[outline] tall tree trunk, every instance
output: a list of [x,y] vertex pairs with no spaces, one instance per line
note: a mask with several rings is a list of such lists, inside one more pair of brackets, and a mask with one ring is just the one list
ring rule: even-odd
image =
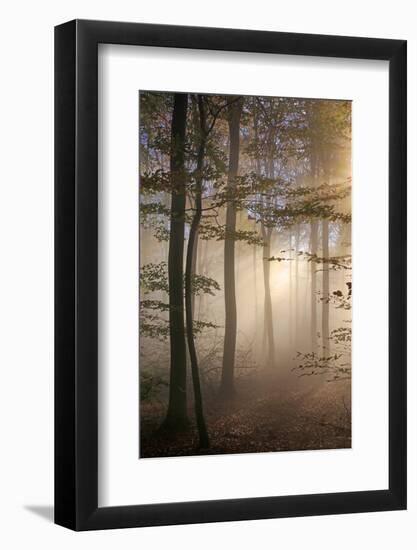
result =
[[310,252],[313,257],[310,262],[311,276],[311,328],[311,339],[312,351],[316,352],[317,346],[317,272],[316,274],[317,266],[314,257],[317,255],[318,241],[318,222],[316,221],[311,222],[310,235]]
[[172,191],[171,198],[170,233],[168,260],[169,297],[170,351],[171,364],[170,371],[169,401],[167,415],[164,422],[163,427],[172,430],[183,429],[188,423],[186,389],[186,349],[184,329],[184,303],[183,270],[185,215],[186,196],[185,191],[185,175],[184,156],[186,123],[188,100],[188,94],[175,93],[171,131],[171,151],[170,164]]
[[224,252],[224,285],[225,307],[225,327],[223,361],[221,383],[221,393],[226,397],[231,397],[234,393],[234,377],[236,342],[237,322],[235,279],[235,245],[236,211],[233,199],[233,192],[236,185],[235,179],[238,173],[240,137],[240,120],[242,109],[242,98],[236,98],[229,107],[228,119],[230,140],[229,149],[229,164],[227,190],[232,196],[227,205],[226,216],[226,230]]
[[195,213],[191,225],[187,249],[185,280],[186,329],[188,346],[190,357],[196,419],[199,436],[199,444],[200,448],[209,448],[209,438],[204,415],[197,354],[196,352],[193,329],[193,268],[195,272],[195,257],[196,241],[198,237],[198,231],[202,214],[202,189],[203,169],[206,141],[207,136],[206,131],[206,121],[204,105],[201,94],[198,97],[198,104],[200,120],[200,142],[197,160],[197,166],[195,198]]
[[289,341],[291,353],[293,351],[294,343],[294,307],[293,284],[293,250],[292,239],[293,237],[291,229],[289,232]]
[[270,269],[271,263],[269,259],[271,256],[271,248],[272,228],[265,228],[262,224],[262,234],[264,242],[263,249],[263,266],[264,288],[264,330],[266,342],[266,362],[268,367],[273,367],[275,360],[275,349],[273,323],[272,312],[272,304],[270,284]]
[[[253,285],[254,295],[255,317],[255,322],[253,330],[254,332],[254,345],[255,349],[254,350],[256,356],[257,350],[257,339],[258,333],[257,329],[258,323],[258,307],[257,284],[257,245],[253,245]],[[255,228],[256,230],[256,225]]]
[[303,304],[304,302],[303,331],[303,346],[307,344],[308,340],[310,340],[309,331],[311,331],[311,316],[312,312],[311,303],[311,267],[308,263],[304,270],[305,278],[304,293],[304,297]]
[[[310,252],[312,256],[310,263],[311,275],[311,344],[313,353],[317,351],[317,266],[316,259],[318,248],[318,222],[315,218],[311,223],[310,234]],[[313,151],[311,162],[312,184],[314,188],[316,186],[317,164],[316,153]]]
[[[238,295],[239,293],[240,279],[241,257],[241,243],[236,241],[235,246],[235,285],[236,289]],[[236,218],[236,226],[237,231],[241,225],[241,221],[242,211],[238,211]]]
[[[191,270],[191,275],[192,281],[197,272],[197,267],[198,247],[199,237],[198,228],[197,231],[195,235],[193,247],[192,261]],[[195,317],[195,294],[193,291],[191,295],[192,308],[193,320]],[[196,204],[196,208],[197,210],[197,206]],[[201,202],[201,197],[200,200]]]
[[[267,367],[273,367],[275,363],[275,349],[274,332],[272,310],[272,303],[270,283],[270,269],[271,263],[269,260],[271,253],[272,227],[266,227],[261,221],[261,227],[263,242],[263,265],[264,287],[264,334],[265,360]],[[270,144],[270,148],[268,156],[265,160],[265,171],[269,178],[274,179],[274,173],[273,148]],[[272,202],[267,198],[265,206],[270,207]]]
[[322,337],[323,355],[328,356],[330,352],[329,325],[329,264],[327,260],[329,259],[329,220],[322,220],[322,236],[323,258],[324,258],[323,267],[322,304]]
[[[322,239],[323,267],[322,290],[322,351],[324,356],[328,356],[330,352],[329,312],[329,262],[329,223],[328,219],[323,219],[322,224]],[[326,183],[329,183],[331,156],[328,150],[323,159],[322,159]]]
[[[254,265],[255,288],[255,327],[257,327],[258,321],[258,308],[257,285],[256,274],[257,276],[257,265],[256,258],[257,254],[256,245],[254,246],[253,267]],[[254,112],[253,121],[255,140],[255,144],[258,149],[259,147],[258,122],[258,112],[256,108],[257,102],[255,98],[253,112]],[[259,148],[256,155],[255,164],[255,171],[258,178],[262,177],[261,176],[261,161]],[[262,333],[262,346],[263,352],[267,344],[266,329],[265,306],[264,308],[264,325]],[[264,239],[264,227],[261,221],[261,233]],[[261,262],[264,264],[264,261]]]
[[296,227],[295,246],[295,346],[298,347],[299,337],[299,276],[299,252],[300,230],[300,224],[298,223]]
[[[207,275],[207,253],[209,240],[205,240],[199,239],[201,244],[200,249],[197,255],[198,259],[198,273],[203,275]],[[206,303],[206,296],[204,293],[200,293],[198,297],[198,306],[197,319],[200,320],[201,316],[201,311],[205,309]]]

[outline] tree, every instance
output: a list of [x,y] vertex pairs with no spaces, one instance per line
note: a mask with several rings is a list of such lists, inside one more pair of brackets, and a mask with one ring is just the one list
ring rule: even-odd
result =
[[185,192],[185,167],[184,162],[186,125],[188,102],[188,94],[175,93],[171,129],[171,155],[170,159],[171,197],[170,232],[168,261],[169,299],[170,358],[171,363],[170,372],[169,400],[167,414],[163,426],[171,430],[183,429],[188,423],[186,387],[186,350],[184,330],[184,298],[183,275],[184,240],[186,193]]
[[[236,208],[233,200],[228,200],[226,211],[225,241],[224,250],[224,284],[225,306],[225,327],[223,361],[221,383],[221,393],[226,397],[231,397],[234,393],[234,375],[236,344],[237,320],[235,285],[235,244],[236,216]],[[233,194],[235,188],[239,162],[240,130],[240,120],[242,112],[243,100],[236,96],[228,108],[229,142],[229,164],[227,186],[227,193]]]
[[208,132],[206,120],[206,112],[203,97],[199,94],[197,99],[198,103],[199,121],[199,141],[196,172],[195,179],[195,211],[191,225],[187,249],[185,279],[186,326],[187,341],[189,350],[194,394],[195,410],[197,426],[199,435],[199,444],[201,448],[209,448],[209,437],[204,415],[197,354],[194,340],[193,327],[193,320],[194,310],[192,286],[195,273],[196,255],[198,232],[202,214],[202,190],[203,172],[205,151]]
[[264,245],[263,246],[263,270],[264,292],[264,332],[266,339],[266,352],[267,366],[272,367],[275,362],[275,354],[274,331],[273,322],[272,303],[270,281],[270,268],[271,264],[270,259],[272,255],[271,252],[271,241],[273,228],[270,226],[265,226],[261,221],[261,228]]
[[299,333],[299,327],[300,329],[299,320],[299,262],[300,232],[300,223],[296,223],[295,248],[295,342],[296,346],[298,345]]
[[[270,182],[274,180],[275,171],[274,160],[277,154],[277,148],[276,139],[277,127],[272,127],[270,123],[271,118],[276,114],[278,122],[282,117],[282,109],[276,107],[273,101],[262,101],[259,97],[252,102],[253,122],[253,137],[252,152],[255,156],[255,167],[258,186],[261,192],[255,200],[260,202],[264,211],[273,204],[274,198],[270,185],[266,184],[267,192],[263,189],[262,180],[262,165],[263,163],[266,177]],[[263,250],[262,258],[264,291],[264,322],[263,331],[265,348],[264,352],[266,363],[270,368],[275,364],[275,346],[272,302],[270,280],[270,271],[271,243],[274,225],[265,221],[265,216],[260,215],[259,220],[261,231]],[[260,134],[262,132],[262,140]]]
[[[310,265],[311,267],[311,290],[310,294],[311,312],[310,334],[311,336],[311,347],[314,353],[317,348],[317,279],[316,266],[313,260]],[[313,257],[317,256],[318,248],[318,222],[316,218],[312,218],[310,225],[310,252]],[[318,166],[317,165],[317,157],[314,149],[311,154],[311,175],[312,187],[316,186]]]
[[[327,356],[330,352],[329,306],[329,265],[327,260],[323,265],[322,299],[322,341],[323,353]],[[328,260],[329,258],[329,220],[322,220],[322,237],[323,259]]]

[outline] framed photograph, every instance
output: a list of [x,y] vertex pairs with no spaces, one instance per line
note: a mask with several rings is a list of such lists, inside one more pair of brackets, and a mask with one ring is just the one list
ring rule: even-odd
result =
[[76,20],[55,28],[55,320],[55,523],[76,530],[86,530],[406,509],[406,41],[396,40]]

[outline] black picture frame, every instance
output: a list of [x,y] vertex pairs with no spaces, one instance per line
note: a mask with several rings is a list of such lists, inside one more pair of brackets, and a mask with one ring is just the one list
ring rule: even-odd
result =
[[[55,523],[76,530],[86,530],[317,515],[406,509],[406,41],[212,28],[204,28],[96,21],[75,20],[55,27]],[[98,289],[98,45],[103,43],[263,53],[382,60],[389,60],[389,488],[385,490],[269,497],[111,507],[98,507],[98,349]]]

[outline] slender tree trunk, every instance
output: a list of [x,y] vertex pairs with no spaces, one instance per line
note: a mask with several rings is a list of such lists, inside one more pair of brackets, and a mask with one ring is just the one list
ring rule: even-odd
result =
[[[203,240],[199,239],[201,244],[200,249],[198,255],[198,273],[203,275],[207,275],[207,258],[208,240]],[[200,320],[201,316],[201,311],[204,310],[206,303],[206,296],[204,293],[200,293],[198,299],[198,308],[197,319]]]
[[322,337],[323,353],[326,357],[330,353],[329,324],[329,263],[325,260],[329,259],[329,220],[322,220],[322,242],[324,263],[323,264],[323,279],[322,298],[323,298],[322,305]]
[[[271,263],[269,260],[271,253],[272,227],[266,227],[261,223],[262,235],[264,241],[263,256],[264,291],[264,331],[266,342],[266,365],[271,368],[275,365],[275,346],[274,331],[272,311],[272,303],[270,283],[270,269]],[[274,173],[273,148],[270,144],[270,149],[267,161],[266,162],[266,171],[270,179],[274,179]],[[267,199],[267,206],[271,207],[271,201]]]
[[317,266],[314,256],[317,255],[318,241],[318,222],[316,221],[311,222],[310,245],[310,252],[313,256],[313,258],[310,262],[311,276],[311,340],[312,350],[316,352],[317,346],[317,272],[316,274]]
[[174,103],[171,132],[171,154],[170,165],[172,189],[171,202],[171,219],[168,261],[170,344],[170,355],[171,359],[170,374],[169,401],[167,414],[163,427],[172,430],[182,429],[188,424],[186,390],[186,349],[184,329],[184,303],[183,270],[185,214],[186,197],[185,192],[185,177],[184,152],[188,95],[178,93],[174,95]]
[[185,280],[186,329],[188,346],[190,357],[196,419],[199,436],[199,444],[200,448],[209,448],[209,438],[204,416],[202,396],[200,382],[198,360],[194,341],[193,326],[193,293],[192,289],[193,277],[193,268],[195,272],[195,255],[196,241],[198,237],[198,231],[202,214],[202,173],[204,160],[206,140],[206,131],[205,112],[201,95],[198,96],[198,103],[200,119],[200,143],[198,152],[195,200],[195,213],[191,225],[187,249]]
[[[304,262],[305,285],[304,286],[304,306],[303,329],[303,345],[307,345],[307,340],[311,340],[310,336],[311,326],[311,316],[312,312],[311,303],[311,267],[308,262],[306,266]],[[309,335],[307,339],[307,334]]]
[[[255,321],[257,327],[258,319],[258,303],[257,294],[256,275],[257,271],[256,258],[256,245],[254,248],[254,261],[255,283],[255,314],[256,312]],[[256,108],[254,110],[253,124],[254,128],[255,142],[257,148],[259,147],[258,124],[258,114]],[[255,161],[255,170],[256,174],[260,179],[262,170],[261,169],[261,164],[260,153],[258,149]],[[266,327],[267,325],[265,313],[265,306],[264,309],[264,323],[262,335],[262,346],[263,352],[266,348],[267,344]],[[264,239],[264,227],[261,221],[261,233]],[[264,259],[261,264],[264,265]],[[256,99],[255,104],[256,106]]]
[[[329,222],[327,219],[323,219],[322,224],[322,235],[323,267],[322,290],[322,341],[323,355],[328,356],[330,352],[329,310],[329,277],[330,275],[328,259],[329,261]],[[327,152],[323,159],[324,172],[326,183],[329,183],[330,163],[331,158],[329,152]]]
[[[313,353],[317,351],[317,266],[316,259],[318,248],[318,222],[315,218],[311,223],[310,234],[310,252],[312,256],[310,263],[311,273],[311,344]],[[313,151],[311,162],[312,184],[314,188],[316,185],[316,176],[317,164],[316,153]]]
[[263,251],[263,266],[264,288],[265,291],[264,296],[264,331],[266,338],[266,362],[268,367],[273,367],[275,362],[275,349],[273,325],[272,310],[272,304],[270,284],[270,267],[271,263],[269,259],[271,256],[271,245],[272,229],[262,227],[262,232],[264,240]]
[[253,245],[253,281],[254,295],[255,317],[255,322],[253,330],[254,332],[254,336],[255,356],[257,351],[257,338],[258,330],[257,332],[258,320],[258,307],[257,284],[257,245]]
[[[227,203],[226,218],[226,230],[224,252],[224,285],[225,307],[225,324],[224,347],[221,383],[221,393],[226,397],[231,397],[234,393],[234,377],[236,342],[237,324],[236,298],[235,283],[235,244],[236,212],[235,206],[232,199]],[[236,184],[235,179],[238,173],[240,137],[240,120],[242,108],[242,99],[236,99],[229,108],[229,132],[230,140],[229,165],[227,189],[232,196]]]
[[297,224],[296,228],[295,245],[295,344],[298,348],[299,334],[299,274],[299,252],[300,230],[300,224]]
[[[197,267],[198,247],[199,237],[198,228],[197,231],[195,235],[193,247],[192,261],[191,270],[191,279],[193,280],[195,275],[197,274]],[[191,294],[192,309],[193,319],[195,318],[195,294],[193,291]],[[197,210],[197,206],[196,204],[196,208]]]
[[[236,291],[239,295],[240,280],[241,270],[241,247],[242,245],[238,240],[235,244],[235,262],[236,266],[235,273],[235,284],[237,290]],[[242,213],[243,212],[239,211],[236,217],[236,229],[238,230],[241,225],[241,221]]]
[[289,295],[289,340],[291,352],[293,350],[294,344],[294,307],[293,284],[293,248],[292,241],[293,237],[291,229],[289,235]]

